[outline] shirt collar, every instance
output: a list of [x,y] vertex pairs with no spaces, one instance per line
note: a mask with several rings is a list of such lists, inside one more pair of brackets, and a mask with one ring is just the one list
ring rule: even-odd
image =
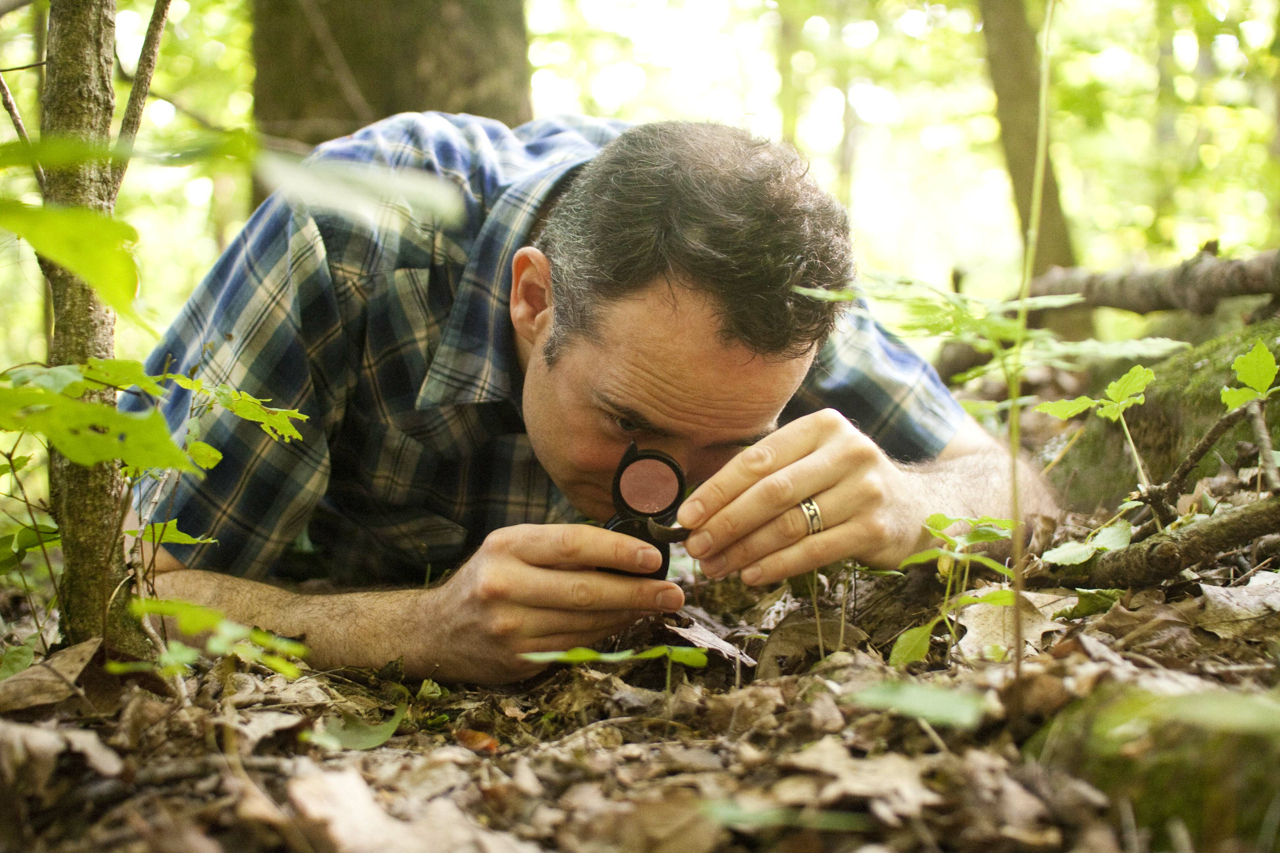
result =
[[527,242],[543,202],[564,174],[588,160],[588,156],[556,164],[517,181],[498,197],[479,231],[461,279],[457,293],[415,404],[418,410],[438,406],[512,401],[520,411],[518,396],[523,378],[516,355],[509,312],[513,257]]

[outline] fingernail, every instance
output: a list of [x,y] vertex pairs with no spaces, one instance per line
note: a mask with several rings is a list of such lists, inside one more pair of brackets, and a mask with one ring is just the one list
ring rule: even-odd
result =
[[744,583],[748,585],[752,585],[759,582],[762,576],[762,571],[757,567],[752,567],[745,570],[741,573],[741,577]]
[[637,553],[637,563],[639,568],[650,571],[656,571],[661,567],[662,561],[661,555],[656,549],[650,548],[644,548]]
[[677,521],[683,526],[687,528],[695,527],[701,523],[705,511],[701,501],[696,499],[684,502],[677,514]]
[[710,552],[712,545],[712,536],[707,532],[703,531],[694,534],[686,543],[686,549],[689,554],[696,558],[703,554]]
[[699,561],[701,568],[704,574],[710,577],[715,577],[719,575],[725,566],[726,561],[724,555],[718,555],[711,558]]
[[656,605],[664,611],[670,612],[679,610],[683,603],[683,596],[679,590],[668,588],[659,593],[656,598]]

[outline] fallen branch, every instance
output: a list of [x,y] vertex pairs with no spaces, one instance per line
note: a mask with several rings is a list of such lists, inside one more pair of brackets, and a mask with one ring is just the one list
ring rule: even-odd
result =
[[[1126,548],[1102,553],[1093,562],[1079,567],[1063,567],[1062,574],[1051,572],[1046,576],[1062,586],[1104,589],[1149,587],[1173,578],[1185,569],[1216,557],[1219,553],[1241,547],[1280,528],[1280,496],[1273,495],[1242,507],[1223,512],[1175,531],[1158,534]],[[1085,574],[1070,574],[1082,568]]]
[[1092,272],[1079,268],[1054,268],[1032,281],[1032,296],[1080,294],[1086,306],[1119,308],[1143,314],[1161,310],[1183,309],[1199,314],[1210,314],[1221,299],[1230,297],[1268,295],[1280,298],[1280,251],[1272,250],[1261,252],[1245,260],[1226,260],[1217,258],[1217,241],[1211,241],[1194,256],[1173,267],[1153,270],[1117,270],[1105,272]]

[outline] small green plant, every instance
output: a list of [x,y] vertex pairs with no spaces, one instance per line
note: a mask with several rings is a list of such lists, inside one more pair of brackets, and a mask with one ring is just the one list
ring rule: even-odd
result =
[[[1082,541],[1069,541],[1044,552],[1042,559],[1046,562],[1058,565],[1076,565],[1086,562],[1098,553],[1122,549],[1130,544],[1134,527],[1126,520],[1117,519],[1093,531]],[[1140,504],[1134,502],[1128,505],[1131,508]]]
[[1232,410],[1255,400],[1265,400],[1280,392],[1280,386],[1271,387],[1276,377],[1278,370],[1275,357],[1259,339],[1248,353],[1238,356],[1233,362],[1232,366],[1237,380],[1243,387],[1223,387],[1220,392],[1222,401],[1228,410]]
[[[974,546],[1009,539],[1016,525],[1012,519],[999,519],[986,516],[978,518],[958,518],[936,513],[925,520],[925,530],[943,540],[944,546],[929,548],[905,558],[900,567],[936,561],[939,573],[946,583],[944,599],[937,615],[927,623],[904,631],[896,640],[890,654],[889,663],[894,666],[902,666],[926,659],[934,628],[944,620],[954,640],[955,630],[949,615],[958,608],[979,602],[999,606],[1012,605],[1016,599],[1012,590],[999,590],[979,598],[968,595],[953,595],[953,590],[968,590],[970,565],[976,563],[1007,577],[1011,576],[1011,569],[984,554],[972,552]],[[947,532],[961,522],[969,528],[967,532],[958,534]]]
[[698,668],[705,667],[707,663],[706,651],[700,648],[679,646],[659,645],[641,651],[629,650],[606,653],[583,647],[578,647],[564,651],[522,653],[521,657],[534,662],[545,663],[615,663],[633,659],[640,660],[662,658],[666,658],[666,681],[665,692],[669,694],[671,689],[672,662]]
[[1137,469],[1139,480],[1144,488],[1149,490],[1151,485],[1140,455],[1133,440],[1123,413],[1130,407],[1145,403],[1145,388],[1156,378],[1153,371],[1141,365],[1136,365],[1123,376],[1107,385],[1103,400],[1080,396],[1072,400],[1064,400],[1041,403],[1034,410],[1064,420],[1094,408],[1098,416],[1120,423]]
[[[140,618],[155,615],[174,618],[179,632],[191,636],[209,633],[204,645],[206,653],[216,656],[235,654],[245,660],[262,664],[291,680],[298,678],[302,671],[287,657],[302,658],[307,654],[306,645],[231,621],[221,611],[182,601],[134,598],[130,603],[131,611]],[[200,657],[200,650],[170,638],[166,648],[155,661],[120,662],[108,661],[108,672],[119,673],[155,671],[165,677],[181,674]]]

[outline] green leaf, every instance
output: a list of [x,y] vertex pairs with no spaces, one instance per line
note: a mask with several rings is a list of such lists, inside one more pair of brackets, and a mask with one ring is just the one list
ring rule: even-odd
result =
[[12,456],[12,465],[7,462],[0,463],[0,476],[12,473],[17,473],[23,470],[30,462],[33,457],[30,455]]
[[1141,394],[1150,382],[1154,380],[1155,376],[1153,371],[1141,365],[1136,365],[1123,376],[1107,385],[1105,391],[1106,397],[1113,402],[1119,403]]
[[897,639],[891,651],[889,661],[890,665],[898,667],[923,660],[927,657],[931,641],[932,631],[937,621],[936,619],[926,624],[904,631]]
[[179,641],[172,639],[168,641],[166,650],[157,656],[155,663],[161,675],[167,676],[185,673],[188,668],[200,659],[200,651]]
[[1048,414],[1056,418],[1065,420],[1075,416],[1096,406],[1098,402],[1086,396],[1080,396],[1072,400],[1061,400],[1041,403],[1035,407],[1034,411]]
[[28,206],[17,202],[0,200],[0,227],[28,241],[36,252],[81,278],[94,289],[105,303],[119,314],[146,326],[133,305],[138,279],[132,248],[137,240],[137,232],[126,223],[85,208]]
[[1093,590],[1085,589],[1078,589],[1074,591],[1077,596],[1077,603],[1072,607],[1058,611],[1053,614],[1053,619],[1078,619],[1097,614],[1107,612],[1124,593],[1124,590],[1112,589]]
[[1139,405],[1145,403],[1145,394],[1140,394],[1135,397],[1131,397],[1119,402],[1104,402],[1100,404],[1097,412],[1098,416],[1105,418],[1113,422],[1117,421],[1123,412],[1135,405]]
[[273,152],[260,152],[254,170],[264,184],[311,208],[332,211],[359,219],[378,218],[387,202],[408,206],[415,215],[432,217],[447,225],[460,222],[465,212],[461,196],[451,183],[419,170],[397,169],[382,165],[328,160],[301,161]]
[[223,453],[208,443],[197,440],[192,440],[187,447],[187,451],[192,461],[202,469],[209,470],[218,464],[223,459]]
[[298,679],[302,673],[301,669],[291,661],[275,655],[269,654],[262,654],[259,658],[259,662],[291,681]]
[[326,721],[324,734],[332,738],[343,748],[355,750],[366,750],[375,748],[385,743],[395,732],[406,713],[408,707],[407,703],[399,703],[390,719],[380,724],[369,724],[352,715],[345,715],[340,719]]
[[1266,392],[1276,377],[1278,369],[1275,357],[1259,339],[1248,353],[1238,356],[1233,362],[1232,367],[1239,382],[1261,394]]
[[1223,387],[1220,393],[1221,401],[1229,412],[1254,400],[1260,399],[1262,395],[1252,388],[1235,388]]
[[1117,514],[1127,512],[1128,510],[1137,508],[1146,505],[1140,501],[1133,500],[1129,500],[1122,503],[1117,507],[1116,512]]
[[188,545],[212,543],[217,543],[216,539],[194,537],[179,530],[174,522],[149,524],[140,532],[136,529],[125,530],[125,534],[136,537],[140,535],[148,542],[155,544],[181,544]]
[[700,648],[692,647],[668,646],[666,648],[669,656],[673,662],[696,668],[705,667],[708,661],[706,651]]
[[224,618],[216,624],[214,633],[206,643],[206,651],[212,655],[224,655],[230,652],[235,645],[248,638],[251,632],[251,628]]
[[[900,569],[910,565],[933,562],[943,556],[955,556],[954,552],[938,548],[931,548],[911,555],[902,561],[899,566]],[[962,558],[965,555],[958,555]]]
[[305,658],[309,653],[308,646],[298,641],[283,637],[255,628],[250,631],[250,640],[260,647],[273,652],[298,658]]
[[853,693],[851,697],[857,704],[870,708],[884,709],[903,716],[921,718],[934,725],[941,725],[971,731],[979,725],[983,717],[983,698],[978,694],[963,689],[950,689],[906,681],[900,682],[886,681]]
[[9,369],[5,374],[15,389],[29,385],[73,397],[79,397],[84,389],[81,365],[62,365],[51,367],[40,365],[25,365]]
[[159,377],[154,377],[146,373],[143,364],[135,360],[121,359],[102,359],[90,358],[82,371],[84,379],[115,388],[126,389],[136,386],[144,392],[159,397],[164,395],[165,391],[158,381]]
[[45,170],[49,170],[95,162],[110,160],[113,154],[110,148],[94,145],[73,137],[58,137],[46,136],[35,142],[27,143],[17,140],[0,145],[0,169],[21,166],[29,167],[35,164],[41,165]]
[[158,410],[141,413],[122,412],[108,405],[77,400],[44,389],[24,387],[20,388],[0,388],[0,430],[29,431],[42,435],[71,462],[86,466],[118,459],[133,468],[173,468],[194,473],[198,471],[172,440],[165,420]]
[[424,679],[416,695],[417,700],[427,703],[430,703],[445,698],[450,694],[449,690],[431,679]]
[[24,644],[12,646],[6,649],[0,662],[0,680],[3,680],[28,668],[33,661],[34,653],[32,648]]
[[220,611],[184,601],[164,599],[145,599],[135,598],[130,601],[130,610],[136,616],[156,615],[167,616],[174,618],[181,633],[189,635],[196,635],[214,629],[225,619],[225,615]]
[[59,543],[58,527],[45,524],[38,524],[35,528],[23,526],[18,529],[14,535],[10,550],[16,553],[34,550],[40,548],[42,543],[45,548],[53,547]]
[[242,419],[259,423],[262,429],[273,439],[288,441],[294,439],[302,439],[301,435],[293,425],[290,420],[308,421],[308,417],[295,410],[267,407],[263,401],[221,384],[214,392],[215,399],[228,410]]
[[975,604],[985,604],[993,606],[1012,606],[1015,601],[1014,590],[1000,589],[980,596],[974,595],[966,595],[957,599],[952,603],[953,607]]
[[1099,529],[1090,540],[1092,545],[1098,550],[1102,551],[1117,550],[1127,547],[1130,543],[1133,530],[1132,525],[1123,520]]
[[571,663],[594,662],[617,662],[634,656],[635,652],[631,650],[606,654],[586,647],[577,647],[563,651],[532,652],[520,654],[524,659],[541,663]]
[[744,807],[731,800],[708,800],[701,803],[699,808],[708,819],[723,826],[745,829],[783,827],[792,827],[831,832],[864,832],[872,830],[876,823],[867,815],[855,812],[777,807],[758,809]]
[[1044,553],[1042,559],[1046,562],[1058,565],[1077,565],[1085,562],[1093,557],[1097,550],[1093,545],[1085,542],[1069,541]]

